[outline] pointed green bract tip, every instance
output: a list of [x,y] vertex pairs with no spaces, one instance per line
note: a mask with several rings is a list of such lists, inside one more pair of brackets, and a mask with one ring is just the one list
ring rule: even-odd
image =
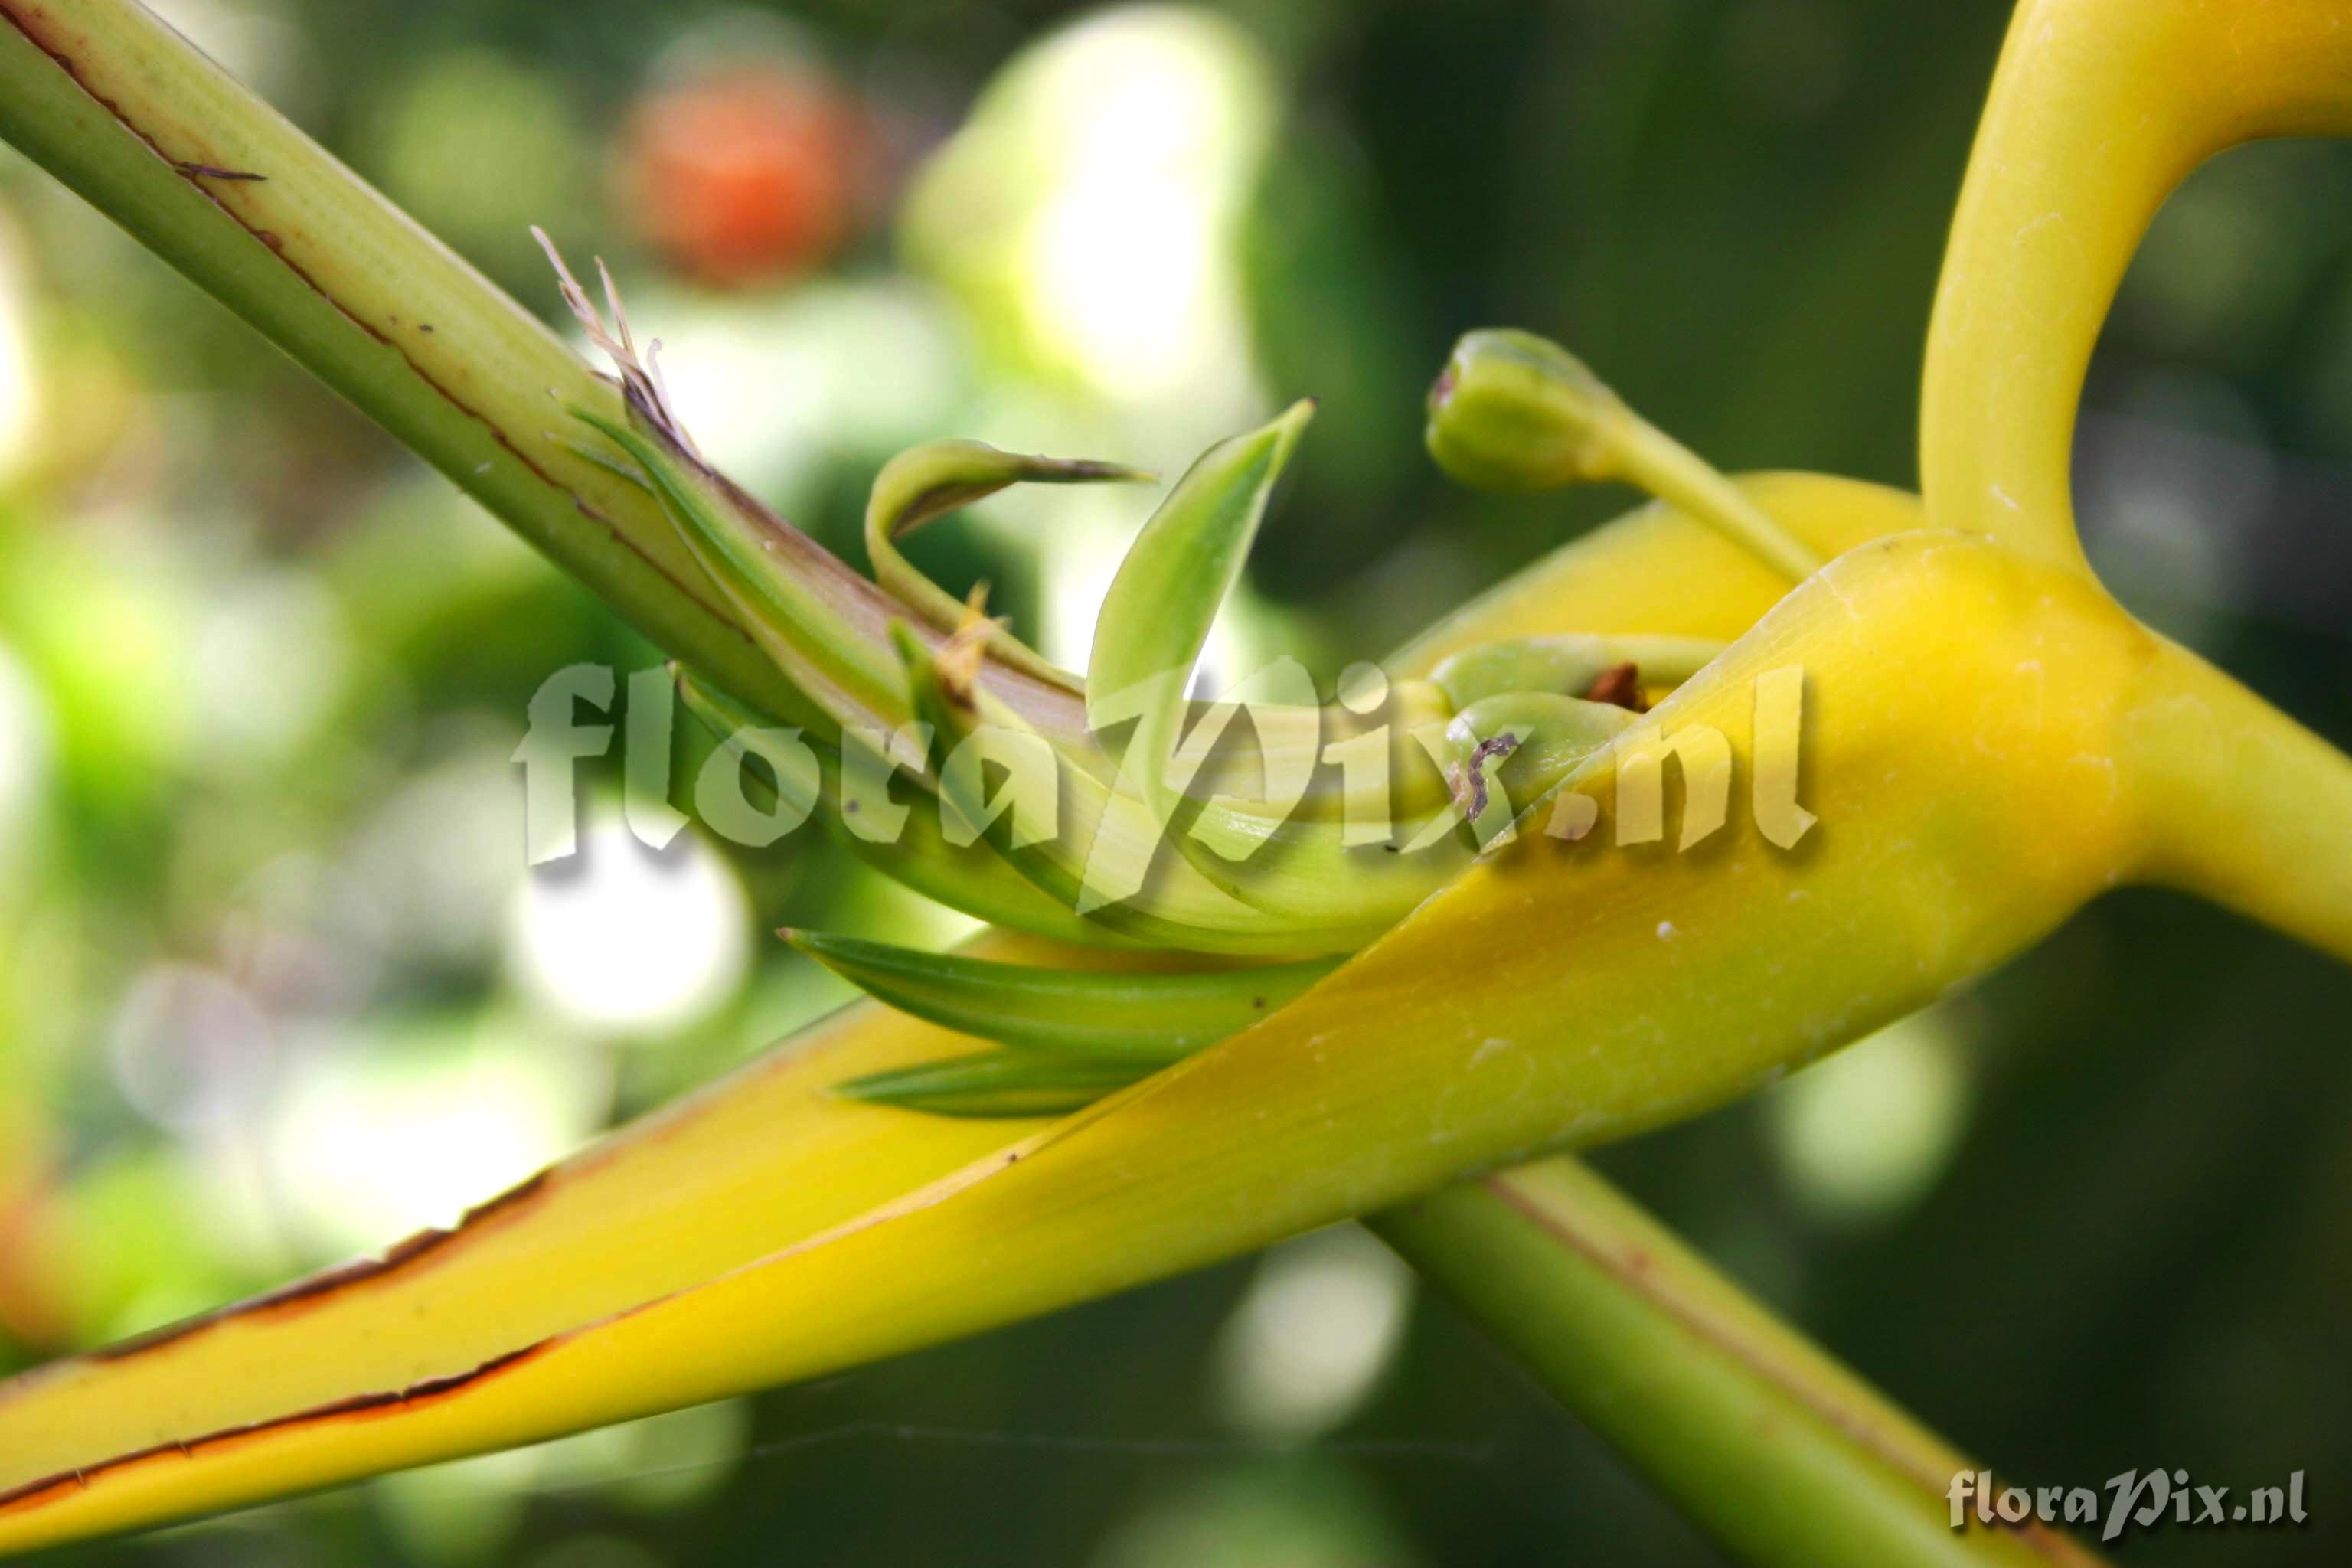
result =
[[1149,1064],[1036,1056],[1006,1051],[990,1051],[877,1072],[835,1085],[830,1092],[838,1098],[930,1114],[975,1119],[1022,1119],[1068,1114],[1146,1077],[1155,1068]]
[[1066,459],[1008,452],[977,440],[956,438],[926,442],[897,455],[877,474],[868,500],[868,527],[895,534],[908,531],[929,521],[1016,483],[1153,482],[1156,474],[1126,465],[1093,459]]
[[1271,468],[1274,475],[1278,477],[1319,407],[1319,400],[1310,396],[1299,398],[1257,431],[1236,439],[1246,441],[1255,437],[1269,441],[1272,447]]
[[960,1033],[1021,1049],[1161,1066],[1245,1030],[1300,994],[1336,966],[1328,960],[1245,968],[1161,973],[1043,967],[906,948],[852,936],[788,930],[779,933],[793,947],[898,1011]]
[[1553,342],[1526,331],[1489,328],[1464,335],[1429,394],[1426,443],[1433,457],[1452,478],[1477,489],[1524,492],[1614,477],[1618,467],[1618,418],[1622,407],[1613,393],[1580,361]]
[[788,927],[777,930],[776,935],[792,949],[861,985],[866,968],[877,962],[893,959],[914,964],[940,962],[940,955],[835,933]]
[[936,685],[939,679],[938,660],[932,647],[908,622],[894,619],[887,626],[887,637],[906,675],[911,694],[919,701],[923,694]]
[[1086,696],[1088,724],[1101,736],[1133,719],[1135,726],[1115,752],[1135,752],[1134,775],[1144,797],[1164,816],[1169,805],[1163,775],[1184,700],[1184,688],[1220,608],[1237,583],[1276,483],[1316,409],[1314,399],[1301,399],[1268,423],[1210,447],[1180,479],[1139,532],[1105,595],[1088,664]]

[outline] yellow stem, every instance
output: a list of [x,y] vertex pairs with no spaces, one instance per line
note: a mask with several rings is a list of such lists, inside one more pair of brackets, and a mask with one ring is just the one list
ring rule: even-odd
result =
[[2352,6],[2340,0],[2021,0],[2011,25],[1954,221],[1931,327],[1923,398],[1921,460],[1924,493],[1936,525],[1983,531],[2084,570],[2070,505],[2071,447],[2082,386],[2097,335],[2131,258],[2158,206],[2191,169],[2219,152],[2260,138],[2352,132]]
[[2199,893],[2352,963],[2352,758],[2285,716],[2255,694],[2188,652],[2168,644],[2151,674],[2147,695],[2130,710],[2125,752],[2149,818],[2147,830],[2153,847],[2141,873],[2149,880]]

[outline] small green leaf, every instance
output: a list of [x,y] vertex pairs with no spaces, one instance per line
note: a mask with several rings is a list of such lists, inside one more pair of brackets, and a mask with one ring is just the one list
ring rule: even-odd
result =
[[1087,718],[1097,735],[1132,718],[1134,726],[1120,749],[1146,802],[1164,822],[1174,805],[1165,770],[1186,708],[1186,685],[1219,609],[1236,584],[1276,482],[1316,405],[1303,399],[1269,424],[1212,447],[1179,481],[1132,544],[1103,601],[1087,676]]
[[1152,973],[1055,969],[925,952],[845,936],[787,930],[783,940],[896,1009],[955,1030],[1024,1049],[1162,1065],[1229,1037],[1285,1005],[1336,966],[1336,960],[1192,973]]
[[1003,1051],[991,1051],[884,1071],[841,1082],[832,1091],[839,1097],[936,1115],[977,1119],[1013,1119],[1062,1115],[1080,1110],[1113,1091],[1141,1080],[1155,1069],[1151,1063]]
[[[895,541],[926,523],[1018,483],[1150,482],[1157,477],[1147,471],[1100,461],[1061,459],[1005,452],[978,441],[953,439],[925,443],[894,457],[877,476],[870,492],[865,521],[865,541],[877,582],[937,629],[951,630],[959,624],[962,605],[908,563],[897,548]],[[997,659],[1069,689],[1078,689],[1078,680],[999,627],[991,633],[990,651]]]

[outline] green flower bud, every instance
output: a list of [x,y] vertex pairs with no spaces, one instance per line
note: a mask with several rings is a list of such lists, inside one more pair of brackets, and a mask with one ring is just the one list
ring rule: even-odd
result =
[[1535,491],[1618,477],[1622,473],[1621,425],[1629,417],[1622,403],[1588,367],[1559,345],[1529,332],[1505,328],[1473,331],[1462,338],[1429,394],[1426,440],[1430,454],[1450,476],[1473,488],[1514,492]]
[[1781,527],[1718,471],[1631,409],[1580,361],[1551,341],[1517,330],[1486,329],[1464,335],[1430,393],[1426,443],[1433,457],[1450,476],[1473,488],[1522,493],[1621,478],[1639,486],[1759,555],[1794,580],[1802,580],[1822,563],[1818,554]]

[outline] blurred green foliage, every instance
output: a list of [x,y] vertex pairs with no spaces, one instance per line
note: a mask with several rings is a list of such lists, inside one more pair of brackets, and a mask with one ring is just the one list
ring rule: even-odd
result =
[[[525,225],[613,259],[708,448],[845,553],[867,478],[897,447],[943,434],[1179,469],[1196,447],[1302,393],[1324,403],[1221,648],[1304,647],[1329,675],[1629,499],[1498,500],[1450,489],[1419,453],[1422,385],[1463,329],[1509,322],[1568,341],[1642,410],[1727,468],[1808,467],[1908,483],[1918,354],[1942,235],[2005,8],[1869,0],[1481,1],[1078,8],[1030,0],[809,0],[790,7],[175,0],[172,18],[535,310],[556,303]],[[617,828],[618,759],[594,766],[583,862],[525,875],[514,749],[531,691],[569,663],[646,668],[658,654],[239,326],[13,156],[0,153],[0,1362],[19,1365],[195,1309],[430,1222],[838,1001],[841,989],[765,936],[779,922],[944,941],[955,928],[804,834],[754,853],[687,837],[656,859]],[[2318,960],[2179,899],[2108,900],[1979,991],[1761,1100],[1602,1156],[1602,1164],[1933,1424],[2027,1482],[2084,1484],[2156,1464],[2240,1488],[2309,1472],[2309,1531],[2147,1534],[2132,1562],[2264,1563],[2341,1554],[2352,1441],[2349,978]],[[1344,1238],[1330,1238],[820,1385],[60,1558],[94,1563],[725,1563],[1451,1564],[1713,1561],[1709,1548],[1464,1326]],[[2352,156],[2290,145],[2240,153],[2195,178],[2158,223],[2096,365],[2079,479],[2092,552],[2128,600],[2340,742],[2352,735]],[[1144,500],[1120,493],[1010,497],[912,542],[950,588],[975,581],[1068,658]],[[653,955],[635,992],[597,989],[580,931]],[[679,797],[701,753],[679,732]]]

